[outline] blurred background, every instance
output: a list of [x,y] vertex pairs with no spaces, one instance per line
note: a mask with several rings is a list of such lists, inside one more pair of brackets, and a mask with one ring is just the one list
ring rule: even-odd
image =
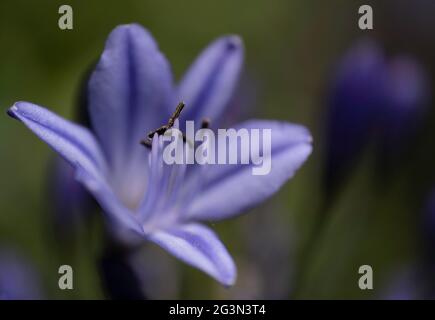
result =
[[[345,1],[261,0],[237,1],[132,1],[48,1],[1,0],[0,5],[0,105],[5,111],[17,100],[26,100],[45,106],[66,118],[80,120],[81,87],[89,69],[101,54],[106,37],[115,26],[136,21],[150,30],[171,63],[177,79],[210,41],[224,34],[238,34],[244,39],[246,58],[243,77],[233,102],[234,117],[280,119],[303,124],[309,128],[314,138],[314,152],[307,162],[277,195],[262,205],[235,219],[213,225],[235,259],[239,276],[234,288],[226,289],[196,269],[190,268],[149,243],[130,262],[141,279],[140,285],[148,298],[311,299],[406,299],[435,297],[435,128],[433,99],[435,61],[435,2],[428,0]],[[8,298],[89,299],[105,298],[99,265],[104,240],[102,222],[93,202],[79,187],[59,183],[59,177],[71,175],[50,149],[20,124],[4,115],[0,119],[0,288],[15,288]],[[63,4],[70,4],[74,11],[74,29],[66,32],[58,28],[58,7]],[[58,268],[66,263],[74,268],[74,290],[60,290]],[[360,30],[358,8],[364,4],[372,5],[374,15],[374,30]],[[374,290],[359,290],[360,265],[370,265],[373,269]]]

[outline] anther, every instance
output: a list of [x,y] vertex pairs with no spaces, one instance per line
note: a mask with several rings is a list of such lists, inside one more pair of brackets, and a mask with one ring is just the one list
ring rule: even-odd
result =
[[147,138],[140,141],[141,144],[146,147],[150,149],[152,148],[152,143],[151,138],[150,140],[147,136]]
[[148,134],[146,138],[140,141],[141,144],[148,148],[152,148],[152,139],[154,135],[154,134],[163,135],[168,129],[172,128],[174,124],[176,119],[178,119],[185,105],[182,101],[177,106],[174,112],[169,119],[167,124],[160,127],[148,133]]
[[209,118],[204,118],[201,123],[201,129],[208,129],[210,127],[211,121]]

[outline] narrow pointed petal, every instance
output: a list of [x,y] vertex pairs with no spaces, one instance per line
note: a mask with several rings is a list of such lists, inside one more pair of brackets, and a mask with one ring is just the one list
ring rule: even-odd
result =
[[92,133],[87,129],[64,119],[46,109],[31,103],[25,102],[18,102],[7,111],[9,115],[21,121],[42,140],[45,142],[74,167],[77,177],[96,198],[99,203],[111,217],[129,228],[139,230],[139,226],[134,225],[133,221],[121,211],[123,206],[114,204],[117,202],[106,181],[107,167],[105,159],[98,143]]
[[234,284],[236,277],[236,268],[232,259],[227,250],[213,231],[203,225],[191,223],[166,230],[157,231],[149,235],[149,239],[157,244],[184,262],[203,271],[211,276],[224,285],[229,286]]
[[233,93],[241,72],[244,55],[243,45],[241,39],[237,36],[227,36],[219,39],[215,41],[205,49],[191,66],[180,83],[178,90],[178,100],[186,102],[185,118],[189,120],[194,120],[199,123],[204,118],[209,118],[217,121],[221,116]]
[[50,111],[37,105],[27,102],[16,102],[8,111],[8,115],[21,121],[40,138],[74,166],[78,164],[94,176],[102,178],[107,171],[107,167],[105,159],[98,143],[92,133],[87,129],[62,118]]
[[[172,76],[169,64],[158,48],[157,44],[149,32],[139,25],[131,24],[120,26],[114,29],[109,36],[103,53],[90,79],[88,88],[90,112],[92,124],[98,138],[101,143],[116,176],[123,176],[119,180],[130,181],[140,175],[136,180],[146,181],[146,163],[147,151],[140,143],[147,133],[166,122],[169,116],[168,110],[173,104]],[[144,189],[144,186],[135,186],[135,190]],[[123,190],[129,186],[122,186]]]
[[187,210],[187,219],[214,220],[225,219],[241,213],[245,210],[265,200],[278,191],[283,184],[293,176],[295,172],[306,160],[312,150],[311,141],[311,135],[305,127],[288,123],[273,121],[248,121],[237,126],[237,128],[256,129],[271,129],[271,168],[269,173],[264,175],[253,175],[252,171],[254,164],[241,164],[211,165],[207,168],[204,185],[191,202]]

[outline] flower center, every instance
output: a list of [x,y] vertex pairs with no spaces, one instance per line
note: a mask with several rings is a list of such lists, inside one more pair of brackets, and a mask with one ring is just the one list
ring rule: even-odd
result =
[[[174,112],[169,119],[166,125],[164,125],[152,131],[147,134],[146,138],[140,141],[141,144],[150,149],[152,148],[152,139],[155,134],[160,135],[162,135],[169,130],[174,126],[175,122],[180,116],[181,112],[184,108],[185,106],[184,102],[180,102],[177,106]],[[210,127],[211,122],[209,118],[204,118],[201,123],[201,129],[206,129]],[[183,133],[183,142],[186,142],[186,137]]]
[[167,124],[160,127],[148,133],[146,138],[142,140],[141,141],[140,143],[145,146],[149,148],[151,148],[152,144],[152,139],[154,135],[155,134],[162,135],[169,129],[173,127],[176,119],[178,119],[185,105],[182,101],[177,106],[174,112],[170,118],[169,119]]

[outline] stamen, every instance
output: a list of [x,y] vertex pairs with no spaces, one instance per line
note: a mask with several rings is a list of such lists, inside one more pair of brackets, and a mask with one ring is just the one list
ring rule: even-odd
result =
[[[162,135],[174,126],[175,122],[180,116],[181,112],[185,106],[184,102],[180,102],[177,106],[174,112],[169,119],[166,125],[164,125],[148,133],[147,137],[139,142],[141,143],[141,144],[150,149],[152,148],[152,137],[156,134],[158,135]],[[201,123],[201,129],[207,129],[210,127],[211,121],[209,118],[204,118]],[[184,133],[183,134],[183,142],[186,143],[186,137]]]
[[141,144],[149,149],[153,148],[152,147],[152,143],[151,138],[150,140],[147,136],[147,138],[140,141]]
[[177,105],[176,109],[173,114],[170,118],[168,122],[168,125],[170,129],[174,124],[175,120],[178,119],[185,105],[184,102],[181,102]]
[[[163,135],[167,130],[173,127],[176,119],[178,119],[185,105],[184,102],[180,102],[177,106],[173,114],[172,115],[169,119],[167,124],[160,127],[148,133],[147,137],[139,142],[141,143],[141,144],[148,148],[152,148],[152,138],[155,134],[159,135]],[[185,138],[182,139],[185,140]]]

